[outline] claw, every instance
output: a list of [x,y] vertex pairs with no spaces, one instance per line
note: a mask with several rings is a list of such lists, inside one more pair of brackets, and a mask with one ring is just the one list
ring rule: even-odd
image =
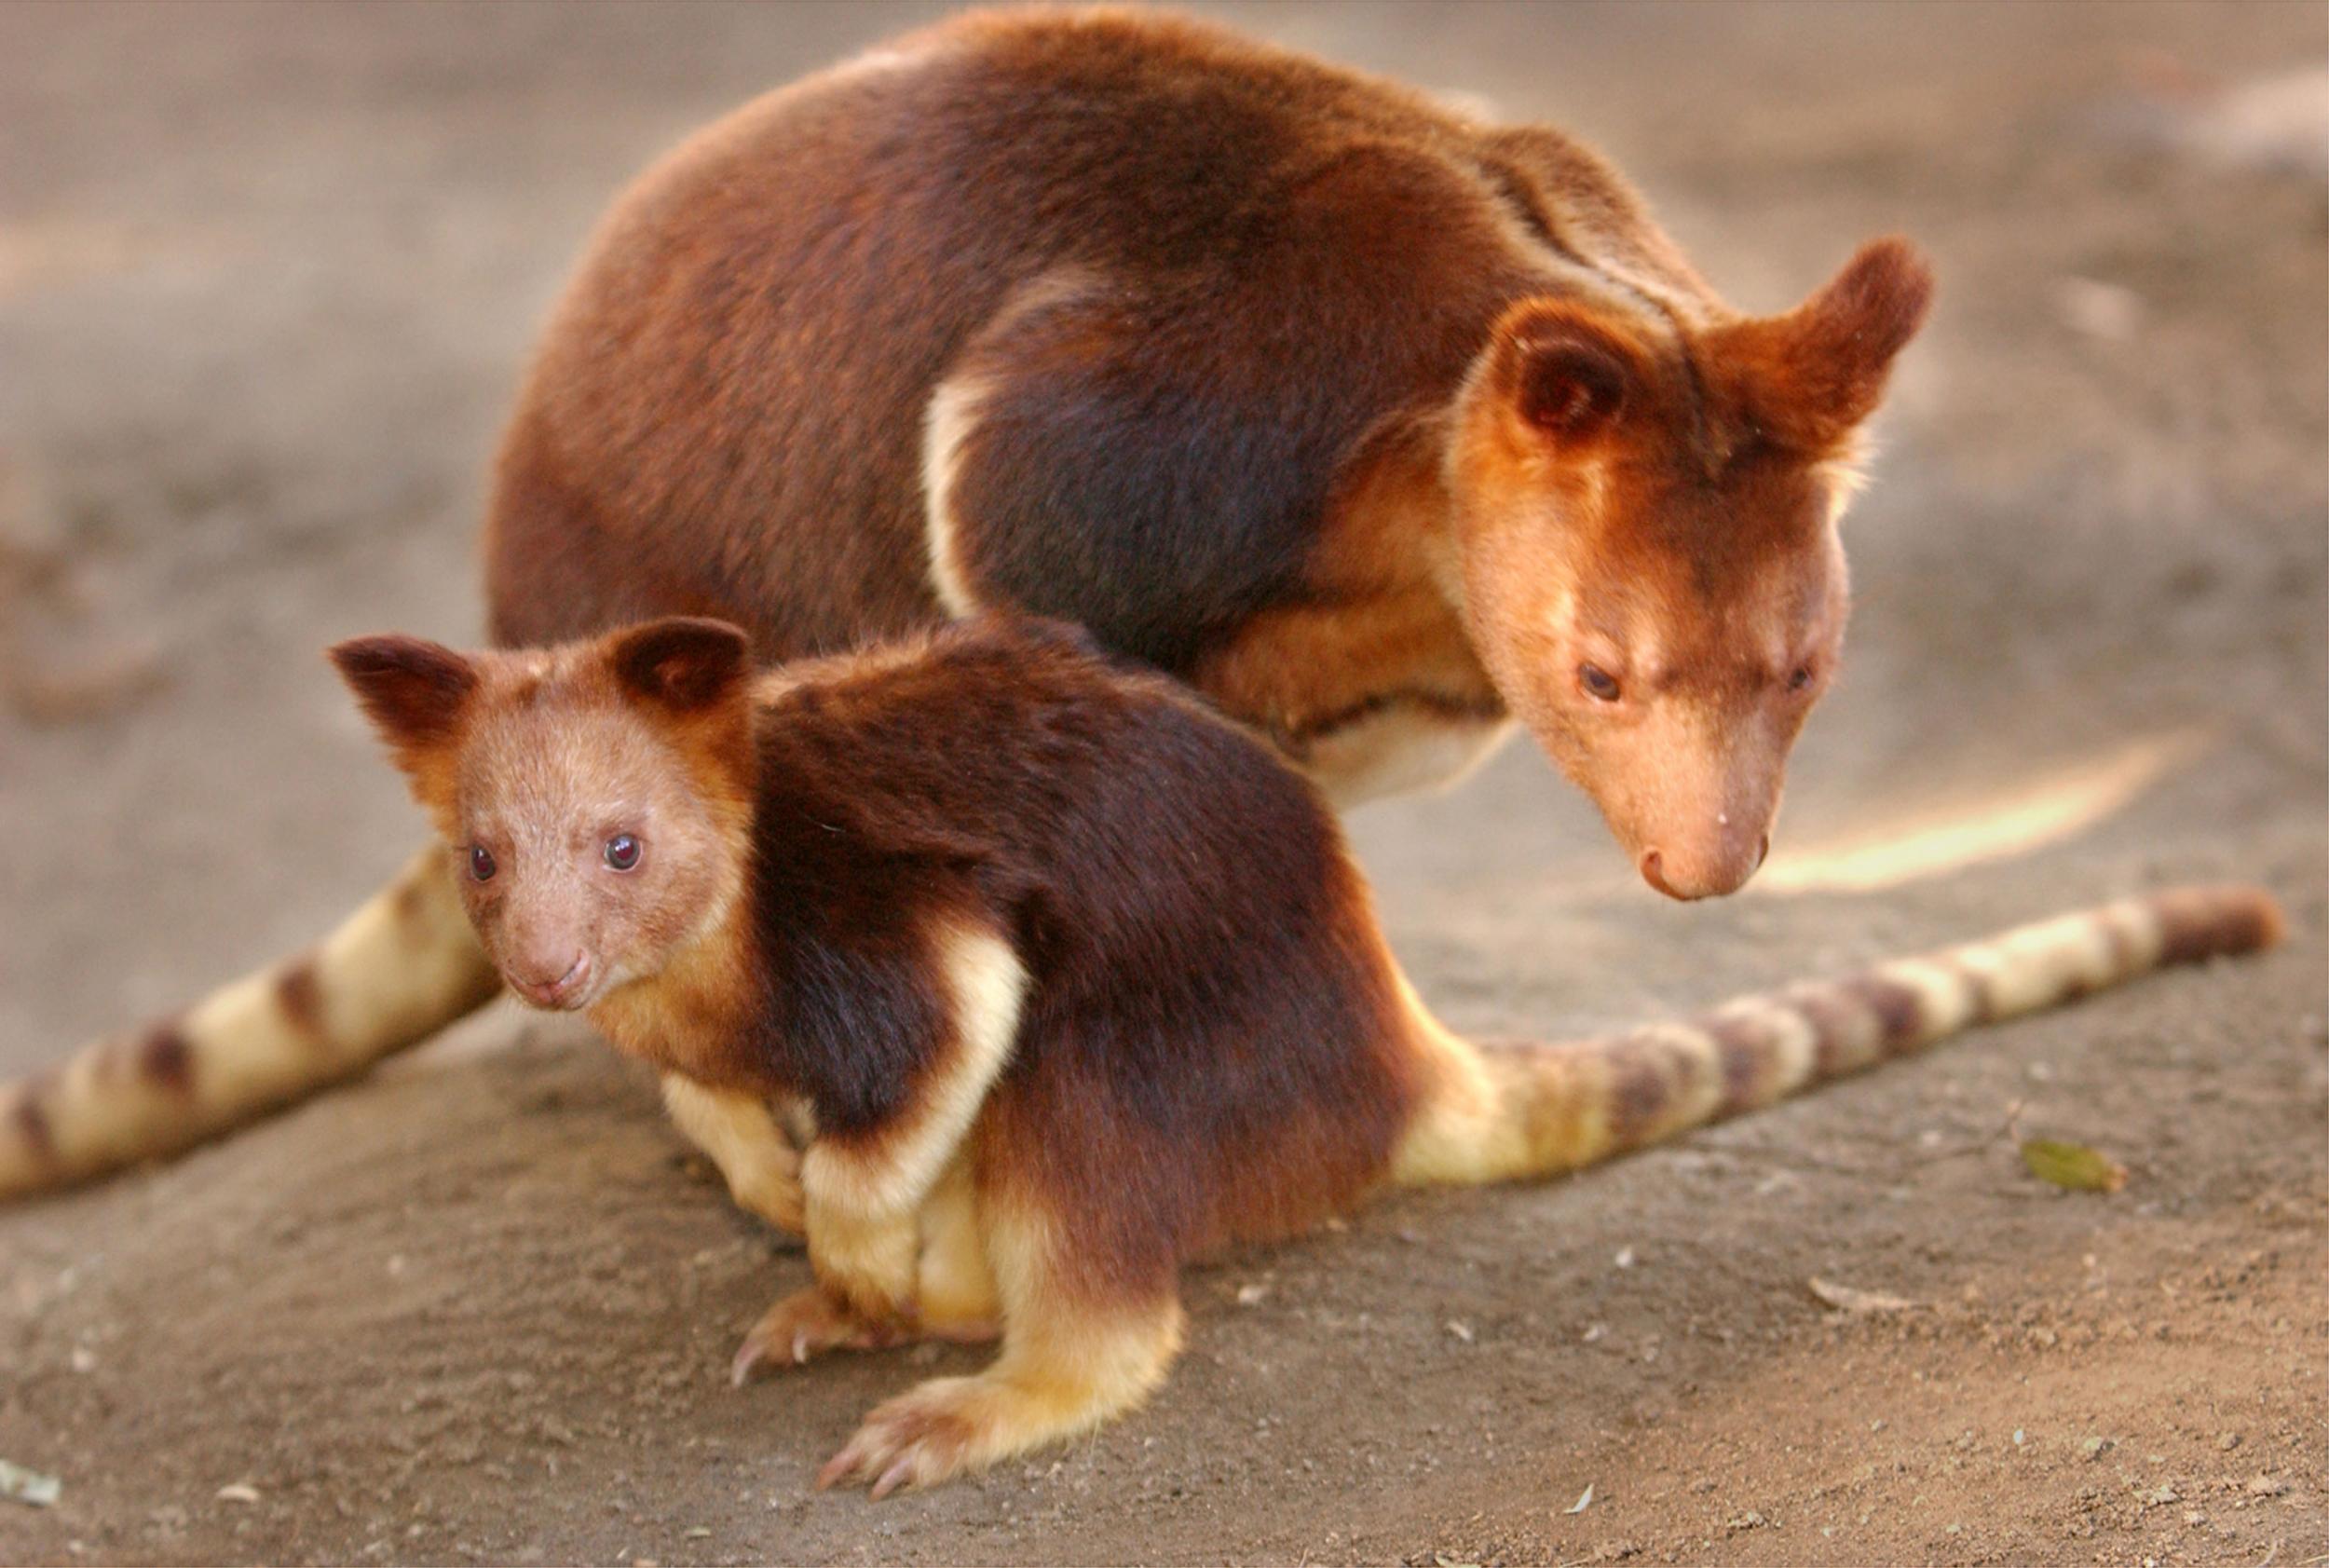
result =
[[827,1490],[846,1479],[856,1470],[860,1463],[856,1443],[853,1439],[824,1466],[819,1471],[814,1484],[818,1491]]
[[830,1350],[878,1350],[915,1337],[908,1324],[864,1322],[813,1288],[787,1297],[770,1309],[747,1333],[730,1365],[731,1383],[740,1387],[758,1370],[804,1365],[820,1353]]
[[869,1495],[871,1500],[878,1501],[910,1479],[914,1463],[911,1452],[899,1459],[881,1474],[872,1486]]

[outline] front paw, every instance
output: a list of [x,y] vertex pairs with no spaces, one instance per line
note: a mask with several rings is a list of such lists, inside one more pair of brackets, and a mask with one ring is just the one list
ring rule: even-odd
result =
[[764,1367],[778,1370],[805,1364],[815,1356],[831,1350],[879,1350],[911,1338],[911,1329],[901,1321],[863,1318],[817,1287],[801,1289],[779,1301],[750,1329],[730,1365],[731,1383],[741,1387]]

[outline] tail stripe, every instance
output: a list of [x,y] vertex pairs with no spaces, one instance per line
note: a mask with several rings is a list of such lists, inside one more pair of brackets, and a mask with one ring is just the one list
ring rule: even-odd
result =
[[328,1043],[323,993],[312,957],[305,955],[288,964],[276,978],[277,1002],[283,1016],[293,1031],[319,1044]]
[[1747,997],[1711,1011],[1699,1021],[1723,1053],[1726,1093],[1714,1115],[1724,1116],[1766,1104],[1793,1091],[1815,1072],[1818,1051],[1818,1030],[1812,1018],[1782,998]]
[[1603,1147],[1614,1149],[1633,1147],[1708,1119],[1725,1099],[1721,1053],[1709,1034],[1689,1024],[1662,1024],[1642,1029],[1627,1038],[1627,1049],[1612,1054]]
[[1915,1050],[1941,1035],[1968,1027],[1977,1021],[1978,999],[1971,994],[1960,973],[1943,959],[1894,960],[1879,966],[1877,975],[1904,987],[1914,998],[1912,1030],[1906,1037],[1886,1042],[1894,1055]]
[[1886,1052],[1886,1025],[1875,1006],[1852,985],[1798,985],[1782,993],[1783,1002],[1804,1017],[1815,1039],[1811,1078],[1823,1079],[1855,1071],[1875,1063]]
[[[165,1090],[182,1096],[193,1094],[196,1055],[192,1042],[177,1024],[157,1025],[139,1042],[118,1043],[102,1050],[93,1065],[95,1077],[142,1075]],[[119,1067],[126,1060],[131,1070],[124,1073]]]
[[1854,1065],[1862,1067],[1914,1047],[1922,1030],[1924,1016],[1919,993],[1910,986],[1882,974],[1869,974],[1826,987],[1818,987],[1864,1008],[1876,1026],[1873,1052]]
[[31,1081],[20,1088],[9,1114],[19,1136],[35,1158],[45,1164],[55,1158],[54,1134],[44,1103],[52,1087],[53,1073],[47,1073]]

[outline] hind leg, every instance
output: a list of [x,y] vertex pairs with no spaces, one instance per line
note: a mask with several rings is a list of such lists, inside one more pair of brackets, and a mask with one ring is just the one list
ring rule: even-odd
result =
[[919,1328],[926,1336],[966,1343],[991,1341],[1001,1336],[1001,1311],[979,1224],[975,1187],[969,1161],[959,1159],[942,1179],[920,1212],[921,1251],[918,1266],[918,1309]]
[[850,1441],[819,1473],[818,1486],[864,1482],[878,1499],[903,1485],[927,1486],[1089,1428],[1137,1405],[1160,1384],[1180,1346],[1183,1314],[1170,1276],[1144,1297],[1097,1302],[1059,1266],[1050,1226],[989,1216],[983,1232],[1004,1314],[1003,1348],[996,1362],[977,1375],[933,1379],[875,1408]]

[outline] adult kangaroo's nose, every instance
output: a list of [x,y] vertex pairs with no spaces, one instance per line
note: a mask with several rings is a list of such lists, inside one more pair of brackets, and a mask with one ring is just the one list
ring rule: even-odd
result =
[[1641,856],[1638,868],[1650,887],[1670,898],[1686,901],[1728,894],[1744,886],[1768,855],[1769,836],[1760,835],[1750,856],[1740,852],[1745,846],[1715,843],[1696,853],[1681,852],[1670,855],[1660,847],[1648,848]]

